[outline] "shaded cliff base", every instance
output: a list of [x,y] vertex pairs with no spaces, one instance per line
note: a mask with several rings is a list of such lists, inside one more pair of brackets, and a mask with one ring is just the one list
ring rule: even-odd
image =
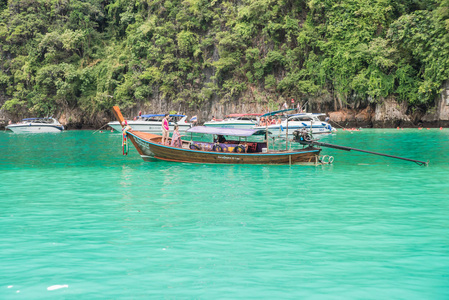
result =
[[345,109],[328,113],[331,122],[337,127],[350,128],[354,127],[371,128],[411,128],[426,127],[430,128],[449,127],[449,104],[446,97],[441,97],[436,103],[435,107],[426,111],[422,111],[418,109],[411,110],[405,103],[400,103],[392,99],[388,99],[381,104],[373,105],[367,107],[363,109]]
[[449,120],[431,120],[419,118],[415,120],[411,120],[409,116],[403,119],[393,119],[379,120],[368,114],[367,114],[365,110],[361,111],[348,109],[344,109],[336,112],[329,112],[330,122],[333,127],[340,128],[398,128],[396,127],[405,128],[418,128],[422,127],[431,128],[449,127]]
[[[380,104],[373,104],[363,108],[359,108],[355,109],[347,108],[336,111],[327,111],[327,108],[309,107],[308,111],[315,112],[324,112],[329,116],[331,125],[337,128],[418,128],[420,127],[431,128],[449,127],[449,104],[448,97],[445,92],[436,102],[434,107],[426,111],[422,111],[418,109],[411,109],[404,103],[400,103],[392,99],[388,99]],[[183,111],[181,107],[174,108],[167,104],[163,107],[156,107],[156,105],[138,106],[121,111],[127,119],[137,115],[140,110],[146,113],[156,113],[172,111],[179,111],[190,116],[197,115],[199,120],[198,124],[201,124],[211,119],[212,115],[221,118],[230,113],[245,113],[266,111],[267,108],[260,104],[250,103],[221,103],[217,101],[206,108],[195,110],[191,110]],[[116,121],[111,111],[105,111],[87,115],[78,109],[62,112],[57,118],[65,127],[67,130],[100,129],[108,130],[107,122]],[[0,111],[0,128],[4,129],[10,119],[13,122],[18,122],[21,118],[17,116],[11,116],[4,112]]]
[[[329,112],[328,114],[330,119],[329,122],[332,126],[338,129],[349,128],[418,128],[449,128],[449,120],[434,120],[420,119],[412,121],[408,119],[400,119],[378,120],[372,118],[365,110],[360,111],[358,110],[344,109],[334,112]],[[116,120],[112,117],[98,117],[96,121],[92,122],[92,121],[83,122],[82,120],[72,121],[66,121],[62,119],[59,119],[64,126],[66,130],[96,130],[101,129],[106,131],[113,129],[106,125],[108,122]],[[7,120],[0,120],[0,129],[4,130],[8,122]],[[198,125],[202,123],[201,121]]]

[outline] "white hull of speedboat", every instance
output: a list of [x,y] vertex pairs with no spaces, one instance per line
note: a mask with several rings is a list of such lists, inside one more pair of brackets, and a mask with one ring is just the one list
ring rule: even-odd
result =
[[[271,125],[267,127],[261,126],[257,126],[252,128],[259,129],[268,129],[268,130],[272,135],[277,136],[285,135],[287,130],[286,126],[281,124],[277,124],[275,125]],[[331,126],[329,129],[328,125],[312,125],[312,134],[327,134],[331,133],[335,131]],[[304,130],[310,131],[311,126],[310,124],[306,125],[300,124],[301,125],[295,124],[290,124],[289,122],[288,131],[288,135],[293,135],[293,132],[297,130],[306,129]]]
[[245,129],[252,129],[256,124],[256,122],[249,121],[243,120],[225,120],[223,121],[211,121],[204,123],[204,126],[209,127],[232,128]]
[[268,125],[267,127],[263,126],[258,126],[254,128],[264,129],[265,127],[273,135],[278,136],[282,135],[286,135],[286,131],[288,130],[288,135],[292,135],[294,131],[299,130],[306,130],[314,134],[327,134],[337,131],[327,121],[323,121],[318,118],[326,115],[322,113],[315,114],[313,113],[300,113],[291,116],[286,120],[282,121],[280,124],[276,124]]
[[[132,130],[150,133],[157,134],[161,134],[162,132],[161,122],[143,121],[127,121],[128,125],[132,128]],[[122,127],[120,123],[118,121],[114,121],[107,124],[115,130],[120,132],[122,131]],[[186,123],[182,124],[178,123],[179,129],[180,132],[184,132],[188,129],[192,127],[190,123]],[[174,131],[174,125],[171,121],[169,124],[170,131]]]
[[12,124],[6,126],[6,129],[11,131],[15,133],[53,133],[60,132],[64,130],[64,128],[57,120],[53,119],[44,119],[46,123],[41,123],[37,121],[40,121],[36,119],[30,122],[23,121],[22,123]]

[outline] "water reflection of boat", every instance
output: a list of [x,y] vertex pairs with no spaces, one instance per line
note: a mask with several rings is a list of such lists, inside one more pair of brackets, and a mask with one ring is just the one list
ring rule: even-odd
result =
[[[136,118],[135,120],[127,120],[128,125],[130,125],[134,130],[143,132],[147,132],[151,133],[158,134],[162,133],[162,120],[165,115],[163,114],[146,114]],[[179,131],[183,132],[192,126],[191,123],[186,122],[187,116],[180,114],[170,114],[169,125],[171,132],[173,129],[176,123],[179,127]],[[121,124],[118,121],[114,121],[107,124],[114,129],[121,132],[122,128]]]
[[[295,149],[277,150],[271,149],[267,139],[259,140],[251,138],[256,137],[262,137],[267,133],[263,130],[257,129],[217,128],[201,126],[189,128],[186,132],[191,134],[191,141],[182,140],[181,147],[174,147],[161,144],[162,137],[159,135],[137,131],[132,129],[125,130],[125,137],[129,138],[141,156],[145,161],[149,161],[154,158],[167,161],[199,163],[236,164],[278,164],[313,163],[317,162],[321,149],[313,147],[304,147],[300,149]],[[213,142],[193,141],[193,133],[208,135],[213,137]],[[114,112],[120,122],[122,118],[118,107],[114,107]]]
[[45,118],[24,118],[21,122],[13,124],[6,126],[6,129],[13,131],[15,133],[43,133],[60,132],[64,130],[64,127],[56,119],[47,117]]

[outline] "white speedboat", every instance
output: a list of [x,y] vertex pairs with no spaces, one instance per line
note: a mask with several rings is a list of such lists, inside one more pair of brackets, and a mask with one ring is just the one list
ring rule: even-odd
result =
[[325,120],[320,120],[326,118],[326,114],[322,113],[298,113],[300,114],[289,115],[286,119],[282,120],[279,124],[274,124],[266,126],[256,126],[253,128],[267,128],[270,133],[274,135],[285,135],[288,127],[288,134],[292,135],[295,130],[304,129],[311,130],[313,134],[320,134],[331,133],[337,130]]
[[250,129],[258,124],[258,118],[263,114],[257,114],[254,113],[250,114],[232,114],[228,115],[222,120],[212,120],[204,123],[204,126],[209,127],[233,128]]
[[25,118],[20,123],[10,124],[5,128],[12,131],[15,133],[43,133],[60,132],[64,130],[64,127],[56,119],[52,118]]
[[[135,118],[135,120],[127,120],[128,125],[134,130],[137,131],[146,132],[156,134],[162,134],[162,121],[165,115],[163,114],[147,114]],[[174,125],[179,125],[179,131],[183,132],[192,127],[192,123],[186,122],[187,116],[178,114],[171,114],[169,119],[169,123],[170,131],[174,131]],[[118,121],[108,122],[108,125],[117,131],[122,132],[122,127]]]

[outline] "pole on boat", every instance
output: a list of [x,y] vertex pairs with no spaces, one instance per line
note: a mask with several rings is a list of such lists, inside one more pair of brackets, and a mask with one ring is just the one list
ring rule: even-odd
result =
[[310,130],[310,134],[313,135],[313,118],[311,119]]
[[125,127],[125,120],[118,106],[113,106],[113,108],[112,110],[114,115],[119,122],[122,128],[122,147],[123,155],[128,155],[129,147],[128,139],[127,134],[127,130],[131,128],[128,126]]
[[289,122],[288,118],[288,114],[287,113],[286,126],[286,150],[288,150],[288,120]]
[[265,122],[266,126],[266,138],[267,150],[267,154],[269,151],[269,146],[268,131],[268,123],[267,121]]
[[120,123],[123,129],[123,121],[125,120],[121,113],[121,112],[118,106],[113,106],[113,113],[116,118]]
[[429,162],[421,161],[392,155],[376,152],[359,149],[350,147],[342,146],[331,144],[314,141],[310,141],[300,141],[301,144],[307,144],[312,146],[314,145],[331,148],[340,150],[349,151],[356,151],[370,154],[388,157],[413,162],[421,166],[427,166]]
[[278,119],[277,124],[280,124],[279,129],[279,136],[281,136],[282,126],[280,119],[280,115],[278,115]]

